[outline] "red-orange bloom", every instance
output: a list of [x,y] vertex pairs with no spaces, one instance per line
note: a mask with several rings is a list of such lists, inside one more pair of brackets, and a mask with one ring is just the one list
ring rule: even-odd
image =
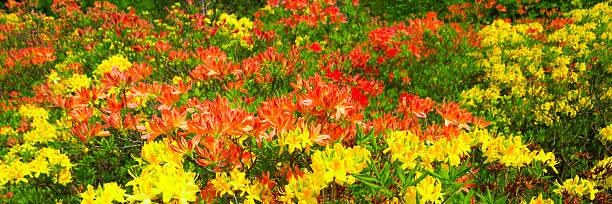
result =
[[465,128],[469,130],[469,126],[466,124],[472,122],[472,114],[464,109],[461,109],[460,104],[451,102],[446,102],[448,103],[444,103],[440,104],[440,107],[436,107],[436,109],[437,113],[441,115],[445,120],[445,126],[452,125],[457,125],[461,128]]
[[81,141],[86,142],[90,139],[97,136],[109,136],[110,132],[102,130],[106,126],[102,126],[99,122],[95,124],[91,123],[90,123],[86,120],[84,121],[78,121],[74,123],[73,122],[73,127],[71,129],[73,135],[77,136]]
[[167,109],[161,110],[162,118],[160,118],[154,115],[150,124],[151,130],[152,132],[142,136],[142,139],[148,139],[148,141],[152,141],[157,137],[162,134],[169,135],[173,133],[176,128],[180,128],[186,131],[187,127],[186,120],[187,115],[187,111],[184,109],[171,108],[173,109]]
[[181,94],[172,87],[167,85],[161,85],[160,95],[155,98],[160,102],[160,105],[156,108],[159,110],[167,110],[171,108],[179,99],[180,101]]
[[209,134],[218,136],[223,135],[233,135],[235,136],[242,135],[252,130],[254,121],[252,113],[242,109],[236,108],[232,108],[228,99],[218,96],[213,101],[205,100],[201,102],[195,98],[188,101],[189,104],[195,108],[198,112],[192,115],[192,119],[187,122],[189,128],[189,132],[204,135]]
[[93,109],[92,109],[85,107],[77,107],[79,108],[75,108],[67,114],[75,120],[80,121],[85,121],[89,119],[93,114]]
[[435,102],[428,97],[424,99],[419,98],[419,96],[415,94],[415,95],[403,93],[400,98],[400,103],[398,107],[398,111],[404,113],[405,116],[413,115],[419,118],[427,118],[427,113],[431,111]]

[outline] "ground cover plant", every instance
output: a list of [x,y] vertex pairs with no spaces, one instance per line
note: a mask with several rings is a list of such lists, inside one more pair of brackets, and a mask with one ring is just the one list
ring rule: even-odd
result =
[[612,9],[609,2],[573,1],[549,9],[551,2],[529,1],[472,1],[438,6],[435,11],[415,13],[395,21],[382,20],[357,0],[269,0],[252,15],[231,14],[207,1],[179,1],[158,14],[105,2],[8,0],[0,14],[0,202],[6,203],[431,203],[610,203],[612,182],[612,111],[612,69],[610,51]]

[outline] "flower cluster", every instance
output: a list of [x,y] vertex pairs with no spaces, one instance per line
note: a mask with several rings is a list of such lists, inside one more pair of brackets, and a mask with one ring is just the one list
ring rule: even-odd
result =
[[609,141],[612,137],[609,106],[612,101],[609,48],[611,8],[605,3],[568,12],[563,16],[554,10],[539,11],[550,18],[532,18],[534,1],[513,4],[491,0],[451,6],[440,12],[424,12],[396,22],[366,17],[371,13],[356,0],[270,0],[252,16],[239,16],[214,7],[214,2],[174,3],[161,18],[135,8],[123,9],[105,1],[84,9],[77,0],[54,1],[49,9],[30,1],[18,2],[9,0],[0,14],[0,173],[0,202],[30,203],[60,201],[90,203],[212,203],[339,203],[449,203],[525,203],[578,202],[586,199],[604,203],[609,202],[612,172]]

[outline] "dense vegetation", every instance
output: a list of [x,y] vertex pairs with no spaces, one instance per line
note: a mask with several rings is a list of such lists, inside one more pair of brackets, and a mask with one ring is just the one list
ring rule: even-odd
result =
[[436,1],[281,0],[257,1],[123,1],[103,2],[64,0],[17,1],[7,0],[0,15],[0,203],[109,203],[113,202],[170,203],[266,203],[289,202],[312,203],[612,203],[612,109],[611,20],[612,12],[609,2],[516,0]]

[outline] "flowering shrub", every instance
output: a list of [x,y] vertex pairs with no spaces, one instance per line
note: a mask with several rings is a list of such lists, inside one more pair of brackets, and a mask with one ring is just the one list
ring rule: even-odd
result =
[[[150,20],[136,14],[135,9],[121,9],[109,2],[97,2],[85,9],[78,1],[54,1],[49,16],[37,12],[38,1],[10,2],[0,16],[1,67],[0,110],[0,198],[3,202],[160,203],[315,203],[322,202],[422,203],[465,202],[495,203],[610,202],[610,103],[608,41],[610,8],[607,3],[569,12],[564,18],[481,21],[456,20],[457,7],[450,7],[447,16],[433,12],[395,23],[372,18],[358,1],[269,1],[252,16],[241,17],[191,2],[171,6],[164,18]],[[15,77],[24,72],[29,78]],[[487,10],[497,4],[489,2]]]
[[[598,127],[606,124],[606,108],[600,108],[611,102],[607,96],[610,75],[606,45],[609,40],[609,17],[602,17],[611,13],[609,5],[604,2],[589,9],[574,10],[566,14],[567,20],[556,19],[548,22],[518,22],[514,23],[498,20],[479,31],[482,49],[474,54],[486,72],[482,79],[485,82],[461,93],[462,102],[479,111],[493,117],[493,127],[503,123],[506,129],[498,128],[503,131],[508,132],[521,131],[525,134],[532,135],[542,132],[552,138],[532,136],[531,140],[540,144],[545,148],[566,154],[583,151],[596,155],[601,154],[600,149],[602,144],[594,140],[591,147],[580,147],[586,138],[591,138],[597,133],[592,125]],[[556,145],[553,141],[560,141]]]

